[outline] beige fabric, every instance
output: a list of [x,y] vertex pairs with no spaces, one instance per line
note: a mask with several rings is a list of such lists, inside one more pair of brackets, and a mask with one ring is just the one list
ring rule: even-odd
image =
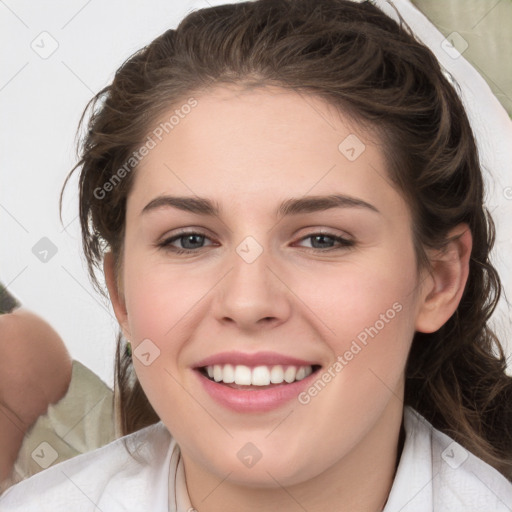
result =
[[457,36],[450,38],[456,49],[460,51],[465,59],[471,63],[487,82],[491,89],[512,118],[512,0],[448,0],[444,1],[422,0],[412,0],[413,4],[428,17],[443,35],[448,36],[454,32],[460,33],[461,39]]
[[21,447],[10,478],[1,485],[0,492],[14,484],[58,463],[107,444],[115,439],[113,401],[113,391],[94,373],[79,362],[73,360],[71,381],[66,395],[58,402],[49,406],[46,415],[40,416],[27,433]]

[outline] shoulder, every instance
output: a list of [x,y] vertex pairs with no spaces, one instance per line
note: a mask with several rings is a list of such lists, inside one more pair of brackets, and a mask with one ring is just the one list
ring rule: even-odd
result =
[[[143,510],[159,510],[162,502],[167,504],[169,461],[172,453],[177,445],[161,421],[132,434],[116,440],[96,450],[78,456],[51,467],[8,489],[0,498],[0,508],[1,512],[62,511],[81,511],[106,510],[110,512],[127,510],[135,503]],[[51,447],[42,446],[43,456],[51,456]],[[45,447],[49,453],[44,454]]]
[[447,435],[439,431],[429,424],[425,425],[426,420],[416,413],[418,417],[424,419],[422,423],[427,430],[432,432],[432,446],[431,450],[434,475],[438,475],[434,481],[434,487],[438,492],[441,499],[458,505],[461,510],[492,510],[496,512],[503,511],[509,512],[512,504],[512,482],[508,481],[500,472],[467,450]]
[[406,439],[395,479],[385,511],[399,509],[403,512],[412,511],[431,511],[450,510],[450,512],[480,511],[509,512],[512,501],[512,484],[500,473],[488,464],[464,448],[448,436],[435,428],[422,416],[407,405],[404,409],[404,426],[406,433]]

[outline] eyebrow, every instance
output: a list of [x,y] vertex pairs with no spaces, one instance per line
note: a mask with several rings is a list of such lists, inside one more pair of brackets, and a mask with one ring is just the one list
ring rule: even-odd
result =
[[[291,198],[283,201],[277,209],[275,213],[277,217],[281,217],[323,211],[334,208],[362,208],[380,214],[381,212],[373,205],[361,199],[346,195],[336,194],[324,196],[307,196],[299,198]],[[163,207],[172,207],[184,211],[207,216],[219,216],[221,210],[218,203],[209,199],[200,197],[178,196],[163,195],[155,198],[146,205],[141,212],[141,215]]]

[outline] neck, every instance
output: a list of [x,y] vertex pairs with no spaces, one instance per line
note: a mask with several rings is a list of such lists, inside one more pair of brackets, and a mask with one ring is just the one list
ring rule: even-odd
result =
[[265,487],[242,485],[236,482],[235,477],[232,473],[225,478],[210,473],[183,455],[188,492],[194,509],[198,512],[254,512],[264,510],[279,510],[283,512],[302,510],[310,512],[324,512],[328,510],[359,512],[382,512],[392,486],[403,443],[402,423],[403,403],[393,397],[383,412],[371,429],[348,454],[314,478],[285,487],[273,479],[270,474]]

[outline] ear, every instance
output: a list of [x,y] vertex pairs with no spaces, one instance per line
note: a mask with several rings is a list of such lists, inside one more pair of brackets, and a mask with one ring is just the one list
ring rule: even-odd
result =
[[461,299],[469,274],[469,263],[472,246],[472,236],[468,225],[464,223],[459,225],[449,233],[447,237],[458,236],[455,240],[451,241],[446,247],[441,250],[430,252],[429,257],[432,268],[431,273],[427,275],[423,284],[418,313],[415,327],[417,331],[425,333],[435,332],[446,323],[456,310]]
[[124,336],[127,340],[131,340],[130,332],[128,324],[128,315],[123,294],[118,285],[115,274],[115,269],[114,258],[112,252],[107,252],[104,257],[103,267],[105,279],[113,309]]

